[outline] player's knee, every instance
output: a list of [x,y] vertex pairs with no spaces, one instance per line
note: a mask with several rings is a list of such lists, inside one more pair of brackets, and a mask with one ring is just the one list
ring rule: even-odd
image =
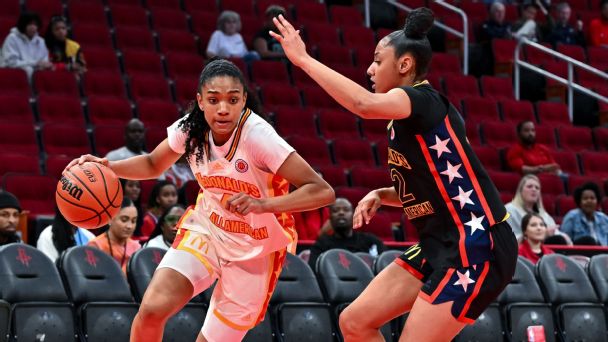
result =
[[138,312],[139,318],[147,322],[162,322],[166,321],[169,317],[171,313],[171,308],[169,303],[162,303],[157,300],[144,300],[140,305]]
[[354,310],[349,306],[340,314],[339,319],[339,326],[341,331],[344,336],[350,336],[356,334],[359,329],[361,329],[361,324],[357,318],[356,310]]

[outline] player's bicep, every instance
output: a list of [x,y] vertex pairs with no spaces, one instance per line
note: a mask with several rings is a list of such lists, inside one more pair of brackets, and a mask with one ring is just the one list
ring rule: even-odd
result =
[[369,99],[365,100],[362,111],[362,116],[367,119],[377,119],[396,120],[408,118],[411,114],[412,110],[412,106],[410,98],[404,90],[400,88],[395,88],[385,93],[372,94]]
[[323,180],[301,156],[296,152],[292,152],[277,170],[276,174],[280,176],[298,188],[305,184],[318,183],[325,183]]
[[164,139],[152,152],[147,155],[149,162],[154,169],[163,172],[173,165],[182,156],[171,148],[169,144],[168,139]]

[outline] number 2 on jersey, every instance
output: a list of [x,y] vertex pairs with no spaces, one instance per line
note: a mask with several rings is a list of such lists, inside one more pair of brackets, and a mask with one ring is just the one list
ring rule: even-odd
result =
[[403,177],[397,170],[393,169],[391,169],[391,178],[393,182],[397,181],[398,185],[396,189],[400,200],[402,204],[404,204],[415,200],[415,196],[411,193],[407,193],[407,186],[405,181]]

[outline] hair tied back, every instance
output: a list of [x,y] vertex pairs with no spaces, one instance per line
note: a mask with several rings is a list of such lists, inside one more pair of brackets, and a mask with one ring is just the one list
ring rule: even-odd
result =
[[433,25],[434,21],[434,13],[429,8],[423,7],[418,8],[410,12],[406,20],[403,31],[406,37],[412,39],[421,39],[425,38],[428,32]]

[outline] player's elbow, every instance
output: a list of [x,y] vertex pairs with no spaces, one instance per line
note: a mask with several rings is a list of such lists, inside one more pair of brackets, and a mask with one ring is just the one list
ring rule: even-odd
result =
[[320,186],[322,187],[318,193],[320,198],[319,199],[321,203],[322,201],[322,206],[326,206],[331,204],[335,202],[335,192],[333,188],[327,183],[323,182],[324,184]]
[[369,119],[374,118],[376,108],[378,108],[378,103],[375,94],[370,93],[366,91],[366,92],[355,97],[355,113],[359,116],[364,119]]

